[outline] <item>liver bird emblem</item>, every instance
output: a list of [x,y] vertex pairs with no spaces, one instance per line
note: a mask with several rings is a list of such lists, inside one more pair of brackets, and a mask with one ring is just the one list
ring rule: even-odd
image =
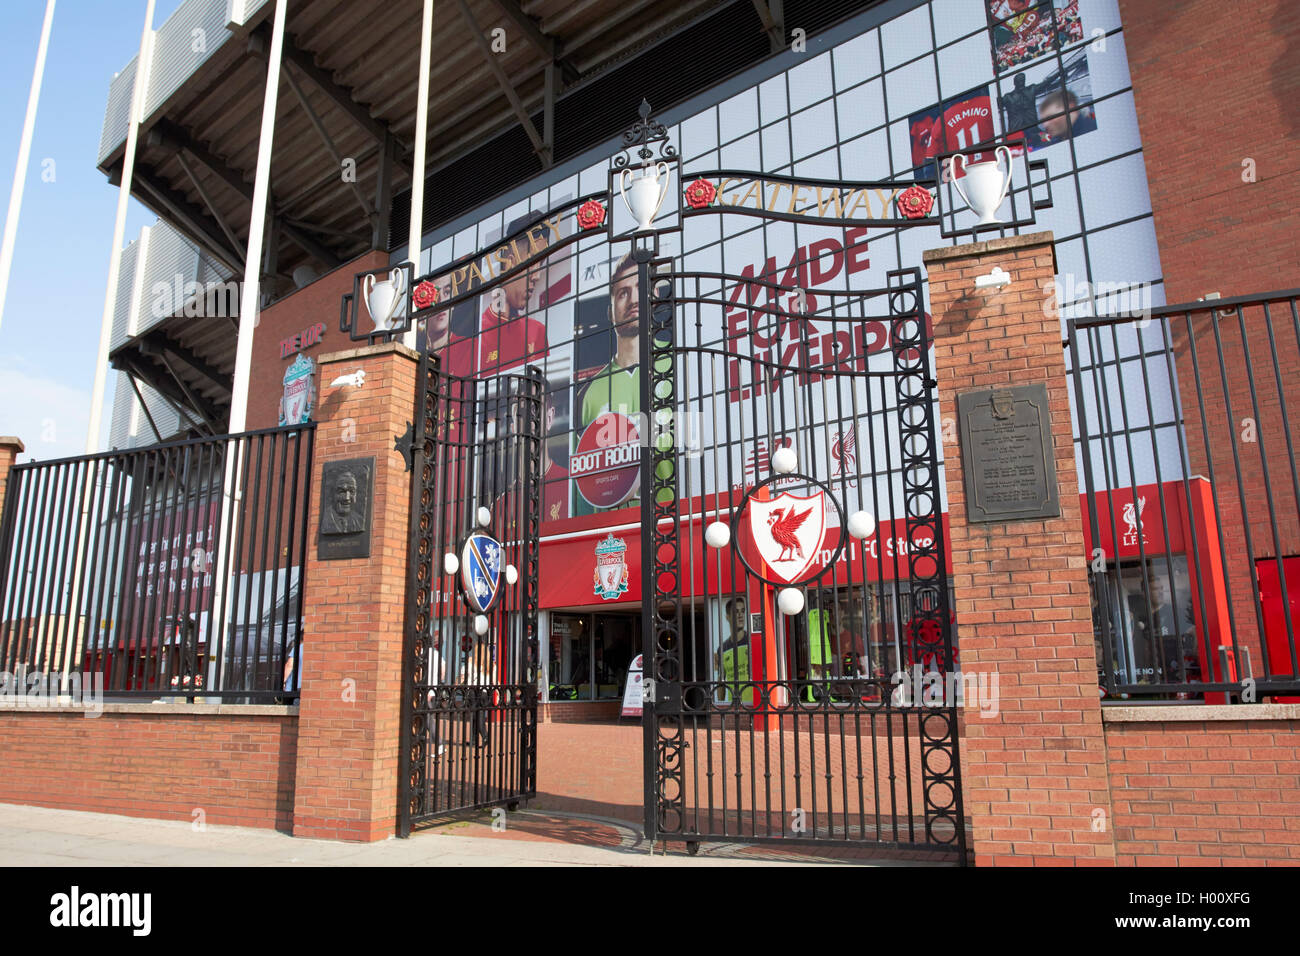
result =
[[780,554],[773,560],[780,561],[789,561],[805,557],[804,552],[797,536],[797,532],[807,520],[813,509],[810,507],[798,513],[794,507],[786,509],[776,509],[769,515],[767,520],[773,538],[782,549]]
[[852,427],[841,432],[837,432],[831,448],[831,453],[836,462],[836,467],[832,477],[836,477],[848,473],[850,468],[856,466],[856,460],[854,451],[856,443],[856,429]]
[[784,493],[768,499],[753,498],[748,503],[748,538],[774,580],[790,584],[801,581],[809,572],[825,545],[826,523],[826,500],[824,492],[819,491],[807,496]]

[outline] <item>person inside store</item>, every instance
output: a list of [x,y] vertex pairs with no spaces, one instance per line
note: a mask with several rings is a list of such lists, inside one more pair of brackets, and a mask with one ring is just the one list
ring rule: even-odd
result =
[[[727,687],[722,690],[724,700],[731,701],[735,686],[750,681],[750,652],[747,628],[747,599],[742,595],[730,599],[724,605],[726,625],[729,633],[715,654],[716,668]],[[743,703],[753,704],[753,687],[747,687],[741,695]]]
[[[427,678],[431,686],[428,692],[427,699],[430,708],[434,706],[436,695],[435,686],[445,683],[446,679],[446,666],[440,650],[440,639],[435,637],[429,648]],[[429,738],[435,748],[435,752],[439,755],[445,752],[446,747],[439,739],[439,721],[434,713],[430,712],[427,716]]]
[[487,743],[489,738],[488,729],[487,710],[492,701],[492,692],[488,687],[493,682],[492,649],[487,637],[476,640],[467,635],[465,639],[468,643],[464,680],[472,707],[472,725],[476,744],[481,747]]
[[1191,628],[1183,629],[1180,625],[1180,617],[1172,601],[1170,585],[1166,575],[1152,571],[1150,579],[1149,615],[1137,615],[1137,628],[1143,633],[1149,627],[1154,629],[1147,637],[1147,645],[1157,657],[1155,678],[1157,682],[1183,682],[1185,666],[1190,679],[1194,667],[1199,678],[1199,666],[1194,657],[1195,639]]
[[818,606],[812,608],[807,612],[809,649],[808,658],[809,663],[808,678],[810,682],[806,691],[806,700],[812,702],[829,696],[829,680],[833,660],[832,635],[838,633],[835,595],[834,590],[824,590],[821,594]]

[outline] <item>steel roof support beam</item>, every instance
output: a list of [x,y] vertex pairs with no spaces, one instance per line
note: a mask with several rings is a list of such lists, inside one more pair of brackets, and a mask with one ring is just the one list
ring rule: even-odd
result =
[[497,59],[486,36],[476,23],[465,0],[456,0],[464,22],[480,49],[487,64],[494,75],[520,123],[533,145],[534,150],[542,160],[544,166],[549,167],[551,163],[551,157],[544,140],[538,132],[511,82],[502,67],[498,64]]
[[138,165],[133,174],[133,186],[137,188],[146,204],[151,206],[157,214],[169,220],[188,234],[190,238],[233,272],[237,273],[243,270],[243,252],[229,248],[224,237],[210,225],[203,213],[190,205],[183,195],[158,181],[151,169]]
[[184,394],[190,406],[199,412],[210,433],[216,434],[215,421],[217,413],[215,407],[201,397],[195,394],[180,376],[175,371],[165,352],[160,352],[158,358]]
[[[350,89],[336,82],[330,72],[317,66],[311,53],[298,47],[293,37],[289,36],[284,39],[282,58],[295,67],[337,106],[368,133],[373,140],[382,144],[386,135],[393,135],[387,125],[371,115],[368,107],[354,99]],[[394,138],[399,148],[394,160],[398,167],[411,176],[412,167],[405,157],[412,149]],[[264,43],[269,39],[265,25],[253,34],[261,39]],[[259,55],[258,49],[250,49],[254,55]]]
[[166,375],[160,374],[156,366],[152,370],[141,363],[139,353],[128,355],[119,350],[113,357],[112,364],[114,368],[131,373],[145,382],[167,401],[182,419],[186,419],[191,424],[203,427],[210,414],[213,420],[219,419],[220,411],[206,402],[206,414],[188,406],[186,398]]
[[190,180],[200,198],[229,241],[232,248],[239,250],[246,255],[243,244],[228,224],[206,190],[199,181],[183,152],[176,152],[176,159]]
[[557,39],[543,32],[539,24],[524,12],[516,0],[493,0],[494,4],[521,29],[526,39],[548,60],[560,68],[564,83],[569,84],[579,81],[581,75],[572,62],[560,55],[562,47]]
[[143,412],[158,443],[163,443],[163,438],[151,413],[143,396],[135,376],[129,369],[122,373],[126,375],[136,395],[139,405]]
[[377,215],[372,221],[372,232],[370,248],[376,250],[388,250],[391,228],[391,214],[393,183],[392,167],[395,148],[395,141],[391,134],[387,134],[380,152],[380,165],[376,184],[375,209]]
[[[343,166],[343,159],[322,121],[308,100],[292,69],[285,69],[284,76],[334,162],[336,168],[341,170]],[[346,181],[372,228],[377,217],[375,210],[371,208],[355,179],[350,179]]]
[[[244,179],[241,173],[194,140],[185,130],[170,124],[159,123],[150,134],[150,145],[162,145],[184,151],[251,204],[253,197],[253,188]],[[285,226],[283,234],[306,252],[332,268],[336,268],[344,261],[332,250],[304,230],[293,226]],[[275,200],[269,199],[271,207],[276,208]]]
[[769,36],[771,52],[776,53],[782,51],[785,45],[785,34],[783,8],[783,0],[751,0],[762,24],[764,32]]
[[191,350],[182,345],[159,328],[147,333],[144,340],[161,351],[169,352],[195,371],[218,387],[226,391],[231,390],[231,380],[229,376],[223,376],[219,370],[201,358]]

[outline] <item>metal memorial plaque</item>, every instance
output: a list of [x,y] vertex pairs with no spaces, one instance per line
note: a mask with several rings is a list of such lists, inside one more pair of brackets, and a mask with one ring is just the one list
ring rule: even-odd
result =
[[318,559],[327,560],[370,557],[370,551],[373,478],[375,471],[375,457],[330,462],[324,465],[320,500],[321,506],[318,542]]
[[1007,521],[1060,516],[1060,507],[1045,383],[988,391],[970,392],[958,395],[958,414],[968,516],[971,522]]

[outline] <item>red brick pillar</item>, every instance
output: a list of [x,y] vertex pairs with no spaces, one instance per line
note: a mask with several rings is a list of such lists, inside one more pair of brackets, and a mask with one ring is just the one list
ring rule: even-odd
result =
[[15,436],[0,436],[0,515],[3,515],[3,506],[8,485],[9,474],[18,454],[22,453],[25,449],[23,442]]
[[[410,481],[402,455],[394,450],[394,441],[413,416],[417,356],[400,344],[384,344],[323,355],[318,364],[319,389],[305,588],[303,595],[304,630],[293,831],[295,836],[371,841],[386,839],[395,832],[399,738],[399,718]],[[374,457],[372,502],[358,501],[369,511],[370,557],[321,560],[317,554],[321,516],[331,503],[323,498],[322,479],[326,463]],[[364,385],[331,387],[331,380],[363,370]]]
[[[1055,270],[1052,234],[1040,233],[926,251],[935,333],[936,374],[945,436],[945,466],[960,667],[965,675],[994,672],[998,681],[997,707],[976,708],[968,698],[961,723],[964,804],[972,823],[975,859],[979,865],[1114,864],[1115,854],[1085,555],[1060,322],[1049,294]],[[972,522],[968,512],[957,406],[959,394],[1045,383],[1061,516],[1028,520]],[[1012,283],[998,290],[975,291],[973,279],[996,266],[1011,274]]]

